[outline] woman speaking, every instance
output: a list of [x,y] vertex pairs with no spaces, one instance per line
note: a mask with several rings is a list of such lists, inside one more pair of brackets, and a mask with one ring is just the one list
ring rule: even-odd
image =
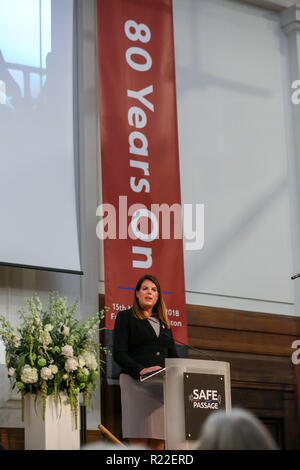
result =
[[159,283],[153,275],[146,275],[138,281],[135,290],[132,308],[118,313],[115,324],[114,337],[113,358],[121,367],[120,381],[122,410],[122,424],[123,438],[128,438],[131,445],[140,445],[155,450],[162,450],[164,446],[164,414],[163,391],[163,381],[159,374],[143,382],[139,382],[141,376],[157,371],[165,366],[165,358],[170,357],[174,358],[178,357]]

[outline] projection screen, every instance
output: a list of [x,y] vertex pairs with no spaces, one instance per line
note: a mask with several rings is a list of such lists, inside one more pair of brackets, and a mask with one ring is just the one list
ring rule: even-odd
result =
[[76,107],[74,103],[73,58],[73,0],[0,0],[0,172],[1,176],[0,193],[0,264],[7,264],[80,273],[79,237],[77,176],[76,134]]

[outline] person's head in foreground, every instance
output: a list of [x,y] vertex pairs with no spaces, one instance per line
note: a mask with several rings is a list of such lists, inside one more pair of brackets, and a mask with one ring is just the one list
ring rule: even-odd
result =
[[236,408],[227,413],[224,411],[216,411],[209,416],[202,427],[198,442],[197,449],[202,450],[277,450],[278,448],[272,436],[262,422],[257,419],[254,415],[245,410]]

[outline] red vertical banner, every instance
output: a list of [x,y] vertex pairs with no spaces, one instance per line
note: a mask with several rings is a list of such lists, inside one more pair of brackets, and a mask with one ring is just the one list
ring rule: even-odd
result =
[[107,312],[106,325],[108,329],[113,329],[116,312],[132,305],[134,288],[138,279],[146,273],[153,274],[160,282],[174,336],[180,341],[187,342],[180,185],[176,101],[172,0],[98,0],[98,32],[100,115],[103,204],[97,215],[101,217],[98,226],[98,236],[104,238],[105,288],[105,304],[111,309]]

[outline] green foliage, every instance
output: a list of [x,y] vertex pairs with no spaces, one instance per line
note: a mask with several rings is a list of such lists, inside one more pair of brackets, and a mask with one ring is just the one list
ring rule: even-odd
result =
[[6,349],[6,362],[13,389],[16,385],[22,396],[22,403],[24,403],[24,395],[28,393],[36,395],[40,392],[43,398],[43,416],[44,418],[47,396],[54,394],[55,403],[58,403],[60,391],[66,393],[75,416],[75,420],[77,425],[77,408],[79,391],[83,392],[85,402],[88,406],[90,395],[90,390],[96,388],[100,371],[104,360],[99,358],[110,352],[98,343],[96,335],[100,330],[99,326],[105,315],[105,309],[85,321],[79,321],[76,317],[78,306],[78,299],[70,306],[66,297],[60,297],[57,292],[50,292],[49,297],[48,307],[45,311],[37,294],[26,300],[27,308],[19,312],[21,323],[16,332],[4,316],[0,316],[0,337],[3,341]]

